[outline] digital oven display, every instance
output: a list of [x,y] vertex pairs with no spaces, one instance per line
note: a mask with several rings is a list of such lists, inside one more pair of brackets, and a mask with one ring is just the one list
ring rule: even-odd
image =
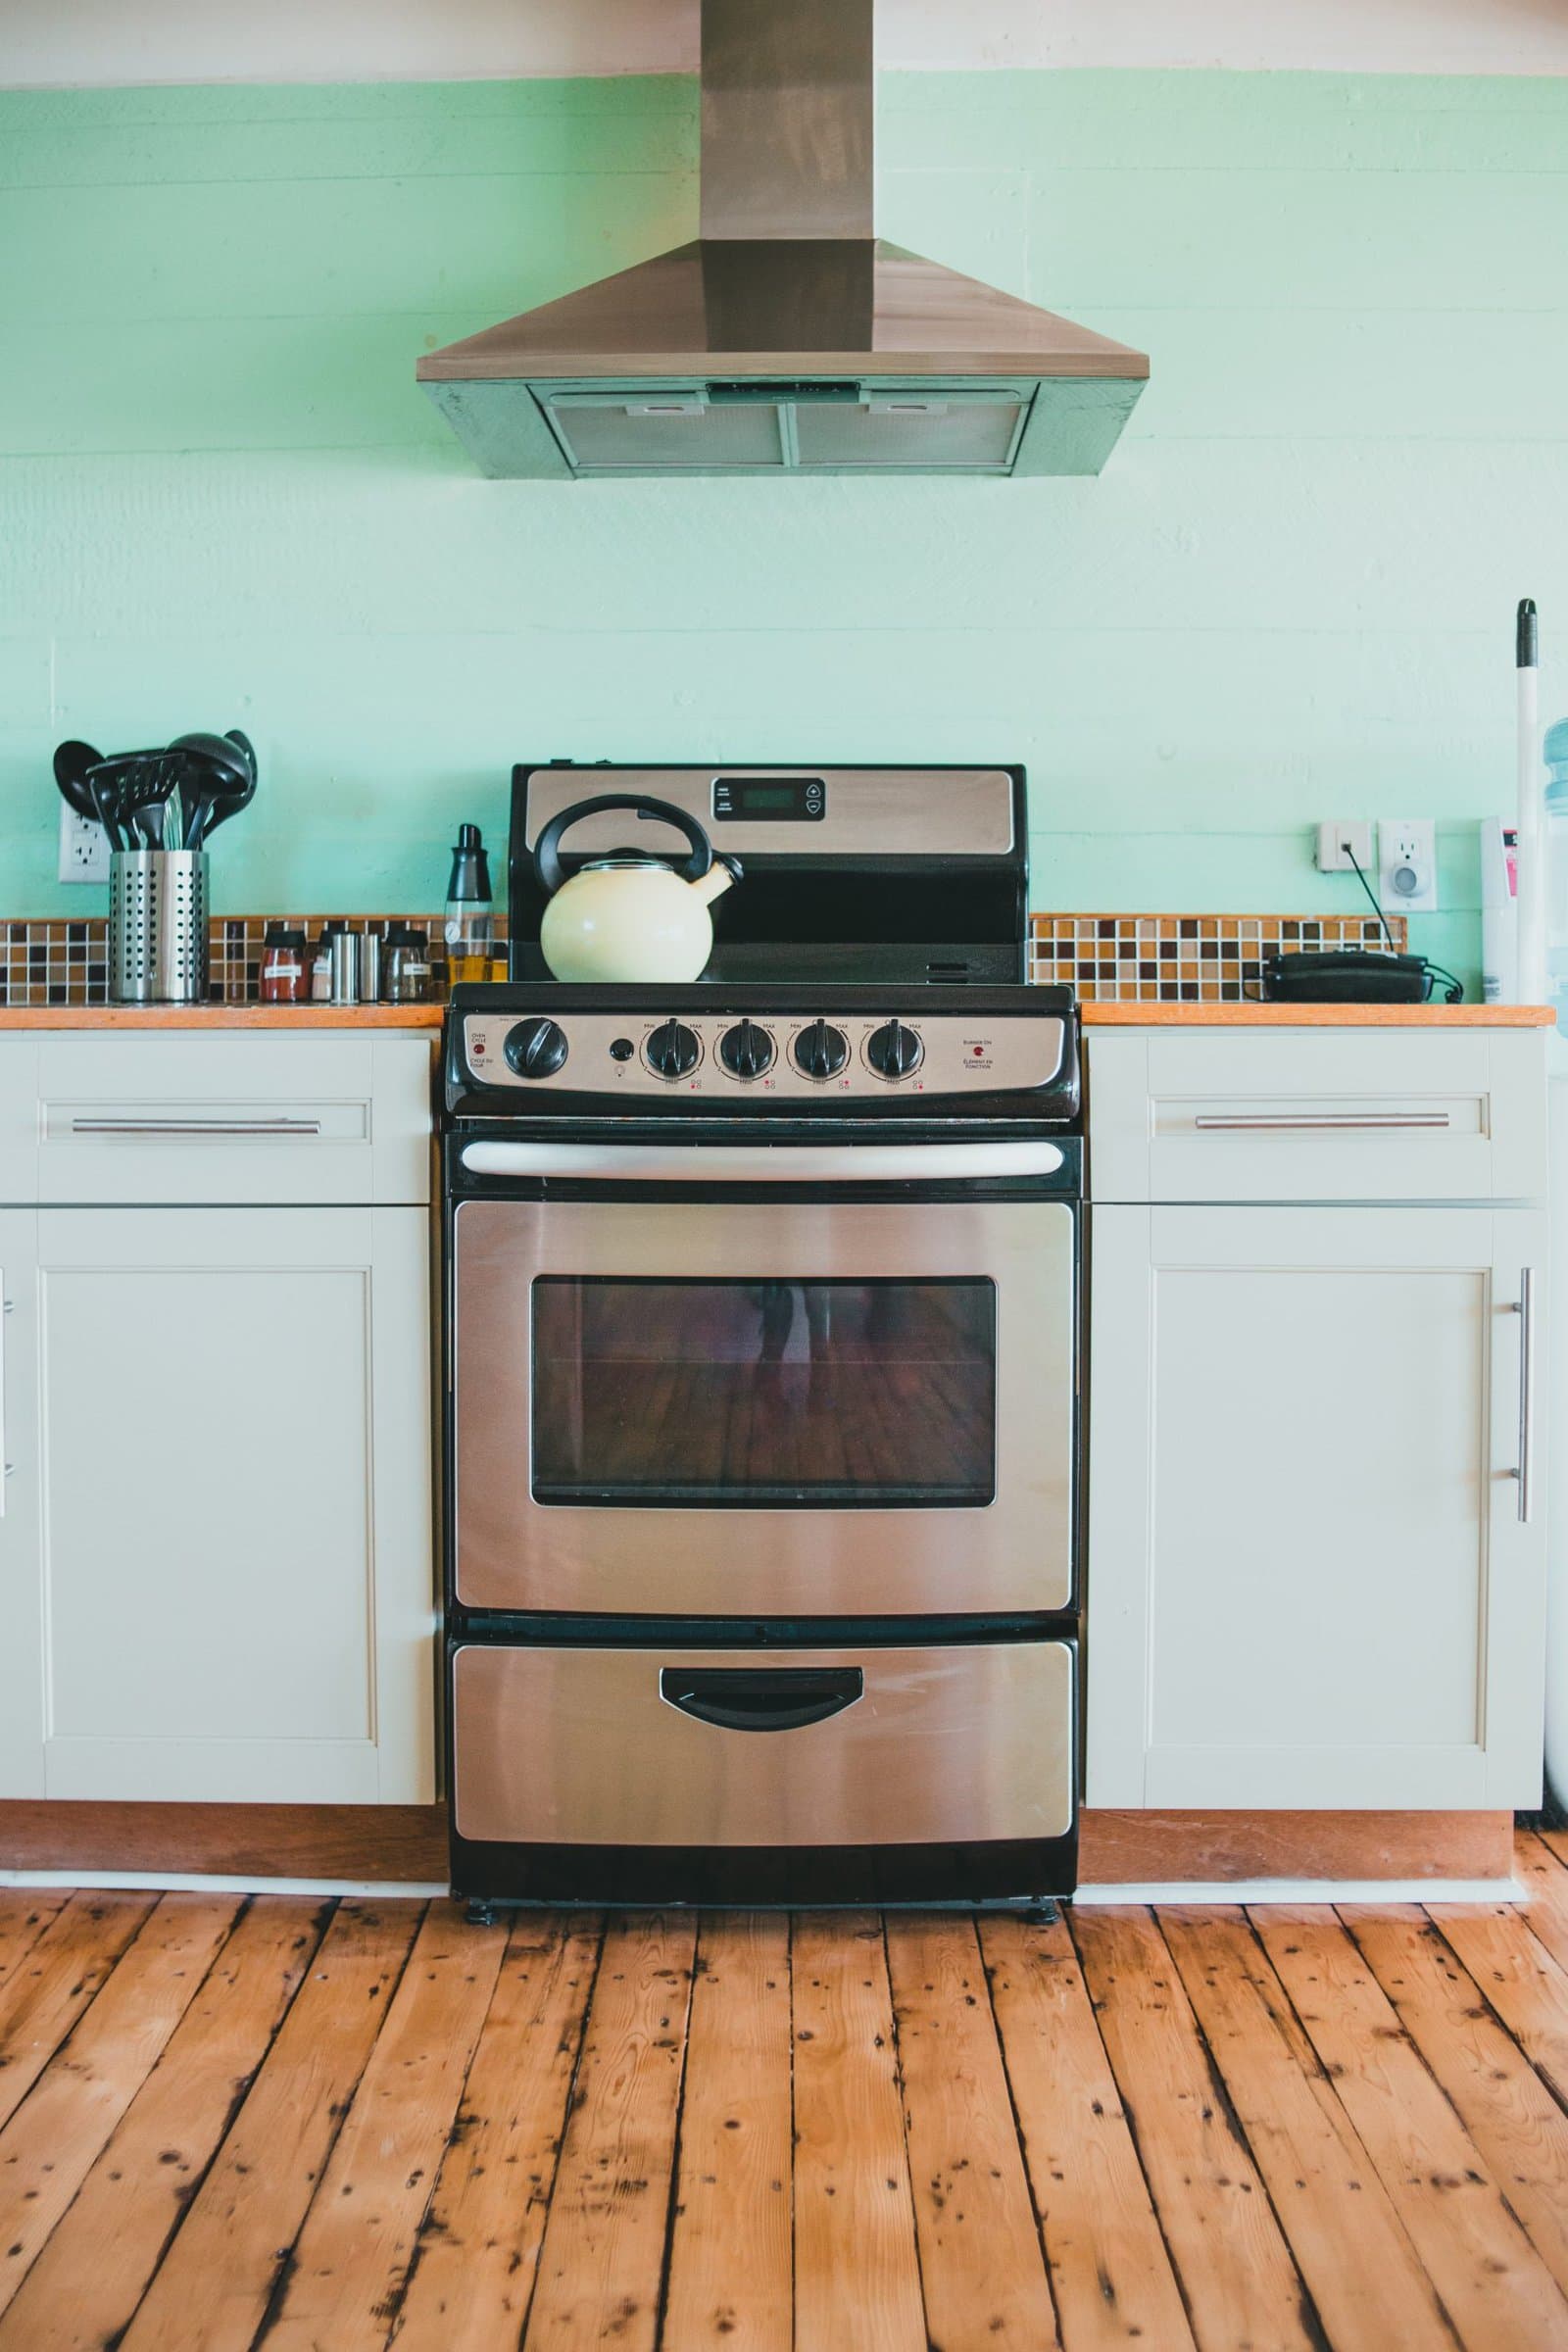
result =
[[740,776],[715,778],[712,787],[712,816],[716,820],[795,822],[821,820],[825,814],[825,781],[819,777]]

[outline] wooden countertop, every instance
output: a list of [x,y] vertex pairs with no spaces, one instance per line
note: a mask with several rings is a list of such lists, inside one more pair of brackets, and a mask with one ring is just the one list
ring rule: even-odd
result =
[[321,1004],[307,1005],[216,1004],[177,1006],[68,1005],[0,1007],[0,1029],[101,1030],[109,1029],[163,1030],[241,1029],[289,1030],[389,1029],[439,1032],[444,1015],[445,1005],[433,1004],[340,1006]]
[[[1102,1000],[1085,1002],[1080,1009],[1085,1027],[1281,1027],[1535,1028],[1554,1025],[1554,1009],[1545,1005],[1462,1004],[1458,1005],[1194,1003],[1147,1003]],[[0,1030],[139,1030],[220,1029],[294,1030],[384,1029],[437,1033],[444,1019],[445,1005],[208,1005],[194,1006],[0,1006]]]
[[1549,1005],[1473,1004],[1349,1004],[1213,1002],[1146,1003],[1119,1001],[1088,1001],[1080,1006],[1084,1026],[1359,1027],[1446,1028],[1460,1027],[1533,1028],[1554,1026],[1555,1014]]

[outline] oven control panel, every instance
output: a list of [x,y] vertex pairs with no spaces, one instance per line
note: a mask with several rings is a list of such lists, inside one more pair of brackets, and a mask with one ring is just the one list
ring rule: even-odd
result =
[[463,1022],[464,1057],[476,1084],[534,1093],[557,1091],[605,1097],[661,1096],[677,1091],[734,1101],[757,1096],[802,1101],[896,1094],[908,1098],[1034,1090],[1049,1086],[1062,1069],[1065,1023],[1058,1017],[1013,1018],[978,1007],[972,1015],[679,1012],[640,1017],[634,1011],[468,1012]]

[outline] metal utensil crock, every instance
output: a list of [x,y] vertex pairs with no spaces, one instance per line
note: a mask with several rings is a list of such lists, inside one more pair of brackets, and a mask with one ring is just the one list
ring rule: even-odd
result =
[[208,859],[205,852],[140,849],[114,852],[111,859],[109,961],[110,1001],[122,1004],[187,1004],[205,1001],[208,990]]

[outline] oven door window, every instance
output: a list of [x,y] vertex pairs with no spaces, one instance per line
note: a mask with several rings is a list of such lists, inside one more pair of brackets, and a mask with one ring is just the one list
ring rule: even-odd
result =
[[996,1495],[997,1307],[991,1279],[735,1280],[547,1276],[532,1284],[531,1492],[540,1504],[737,1509],[984,1506]]

